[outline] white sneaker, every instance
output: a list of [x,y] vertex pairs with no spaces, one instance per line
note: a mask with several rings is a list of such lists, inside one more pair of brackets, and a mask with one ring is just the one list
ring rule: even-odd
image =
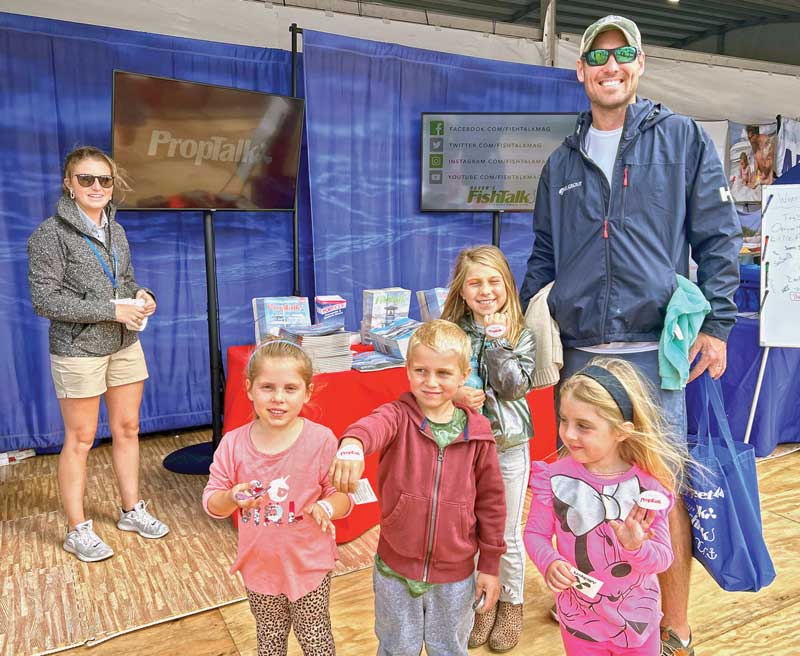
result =
[[63,547],[68,552],[73,554],[82,561],[87,562],[94,562],[106,559],[113,556],[113,551],[110,546],[103,541],[93,530],[93,523],[91,519],[77,525],[73,531],[68,532]]
[[162,522],[157,519],[147,511],[147,503],[140,499],[131,511],[126,512],[120,507],[120,518],[116,526],[121,530],[128,531],[134,531],[144,538],[156,539],[164,536],[169,532],[169,528]]

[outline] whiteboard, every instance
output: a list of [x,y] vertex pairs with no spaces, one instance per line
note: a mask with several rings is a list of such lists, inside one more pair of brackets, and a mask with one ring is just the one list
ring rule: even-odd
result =
[[760,345],[772,347],[800,347],[800,184],[765,185],[762,197],[762,236]]

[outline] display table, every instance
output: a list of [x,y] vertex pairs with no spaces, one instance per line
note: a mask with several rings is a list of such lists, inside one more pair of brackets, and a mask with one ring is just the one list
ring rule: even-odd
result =
[[[771,348],[768,359],[750,440],[758,457],[769,455],[779,443],[800,441],[800,349],[780,348]],[[726,412],[734,440],[743,441],[760,366],[762,350],[759,346],[759,320],[740,316],[729,337],[727,352],[727,369],[721,380]],[[698,407],[696,381],[687,386],[687,414],[690,435],[696,433],[697,422],[702,408]]]
[[[397,399],[401,393],[408,390],[408,381],[405,368],[396,368],[372,372],[349,371],[315,375],[313,379],[314,388],[311,400],[304,408],[302,416],[327,426],[338,436],[353,422],[369,413],[379,405]],[[224,409],[224,433],[236,428],[253,419],[253,408],[245,390],[245,368],[255,345],[229,347],[227,354],[227,378]],[[532,412],[535,429],[535,437],[532,443],[532,459],[544,459],[554,451],[556,431],[552,387],[532,392],[527,397]],[[378,503],[368,503],[356,506],[350,516],[336,521],[336,543],[349,542],[379,522]],[[366,457],[365,475],[375,489],[377,477],[377,454]],[[363,346],[353,350],[364,350]]]

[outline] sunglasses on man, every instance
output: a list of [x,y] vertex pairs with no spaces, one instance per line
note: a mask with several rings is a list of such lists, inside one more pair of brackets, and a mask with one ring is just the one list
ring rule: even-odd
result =
[[113,186],[114,182],[114,177],[110,175],[98,175],[98,176],[87,174],[74,174],[74,176],[77,180],[79,185],[85,188],[89,188],[93,186],[95,180],[97,180],[102,188],[109,188]]
[[634,46],[626,45],[611,49],[593,49],[586,52],[583,56],[583,58],[589,66],[602,66],[606,64],[612,54],[618,64],[627,64],[633,62],[637,57],[640,51]]

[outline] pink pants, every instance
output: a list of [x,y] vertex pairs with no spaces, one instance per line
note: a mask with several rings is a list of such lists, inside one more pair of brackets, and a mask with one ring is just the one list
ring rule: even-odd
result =
[[660,656],[660,631],[656,628],[646,642],[637,647],[623,647],[615,645],[610,642],[592,642],[570,635],[562,626],[561,630],[566,656]]

